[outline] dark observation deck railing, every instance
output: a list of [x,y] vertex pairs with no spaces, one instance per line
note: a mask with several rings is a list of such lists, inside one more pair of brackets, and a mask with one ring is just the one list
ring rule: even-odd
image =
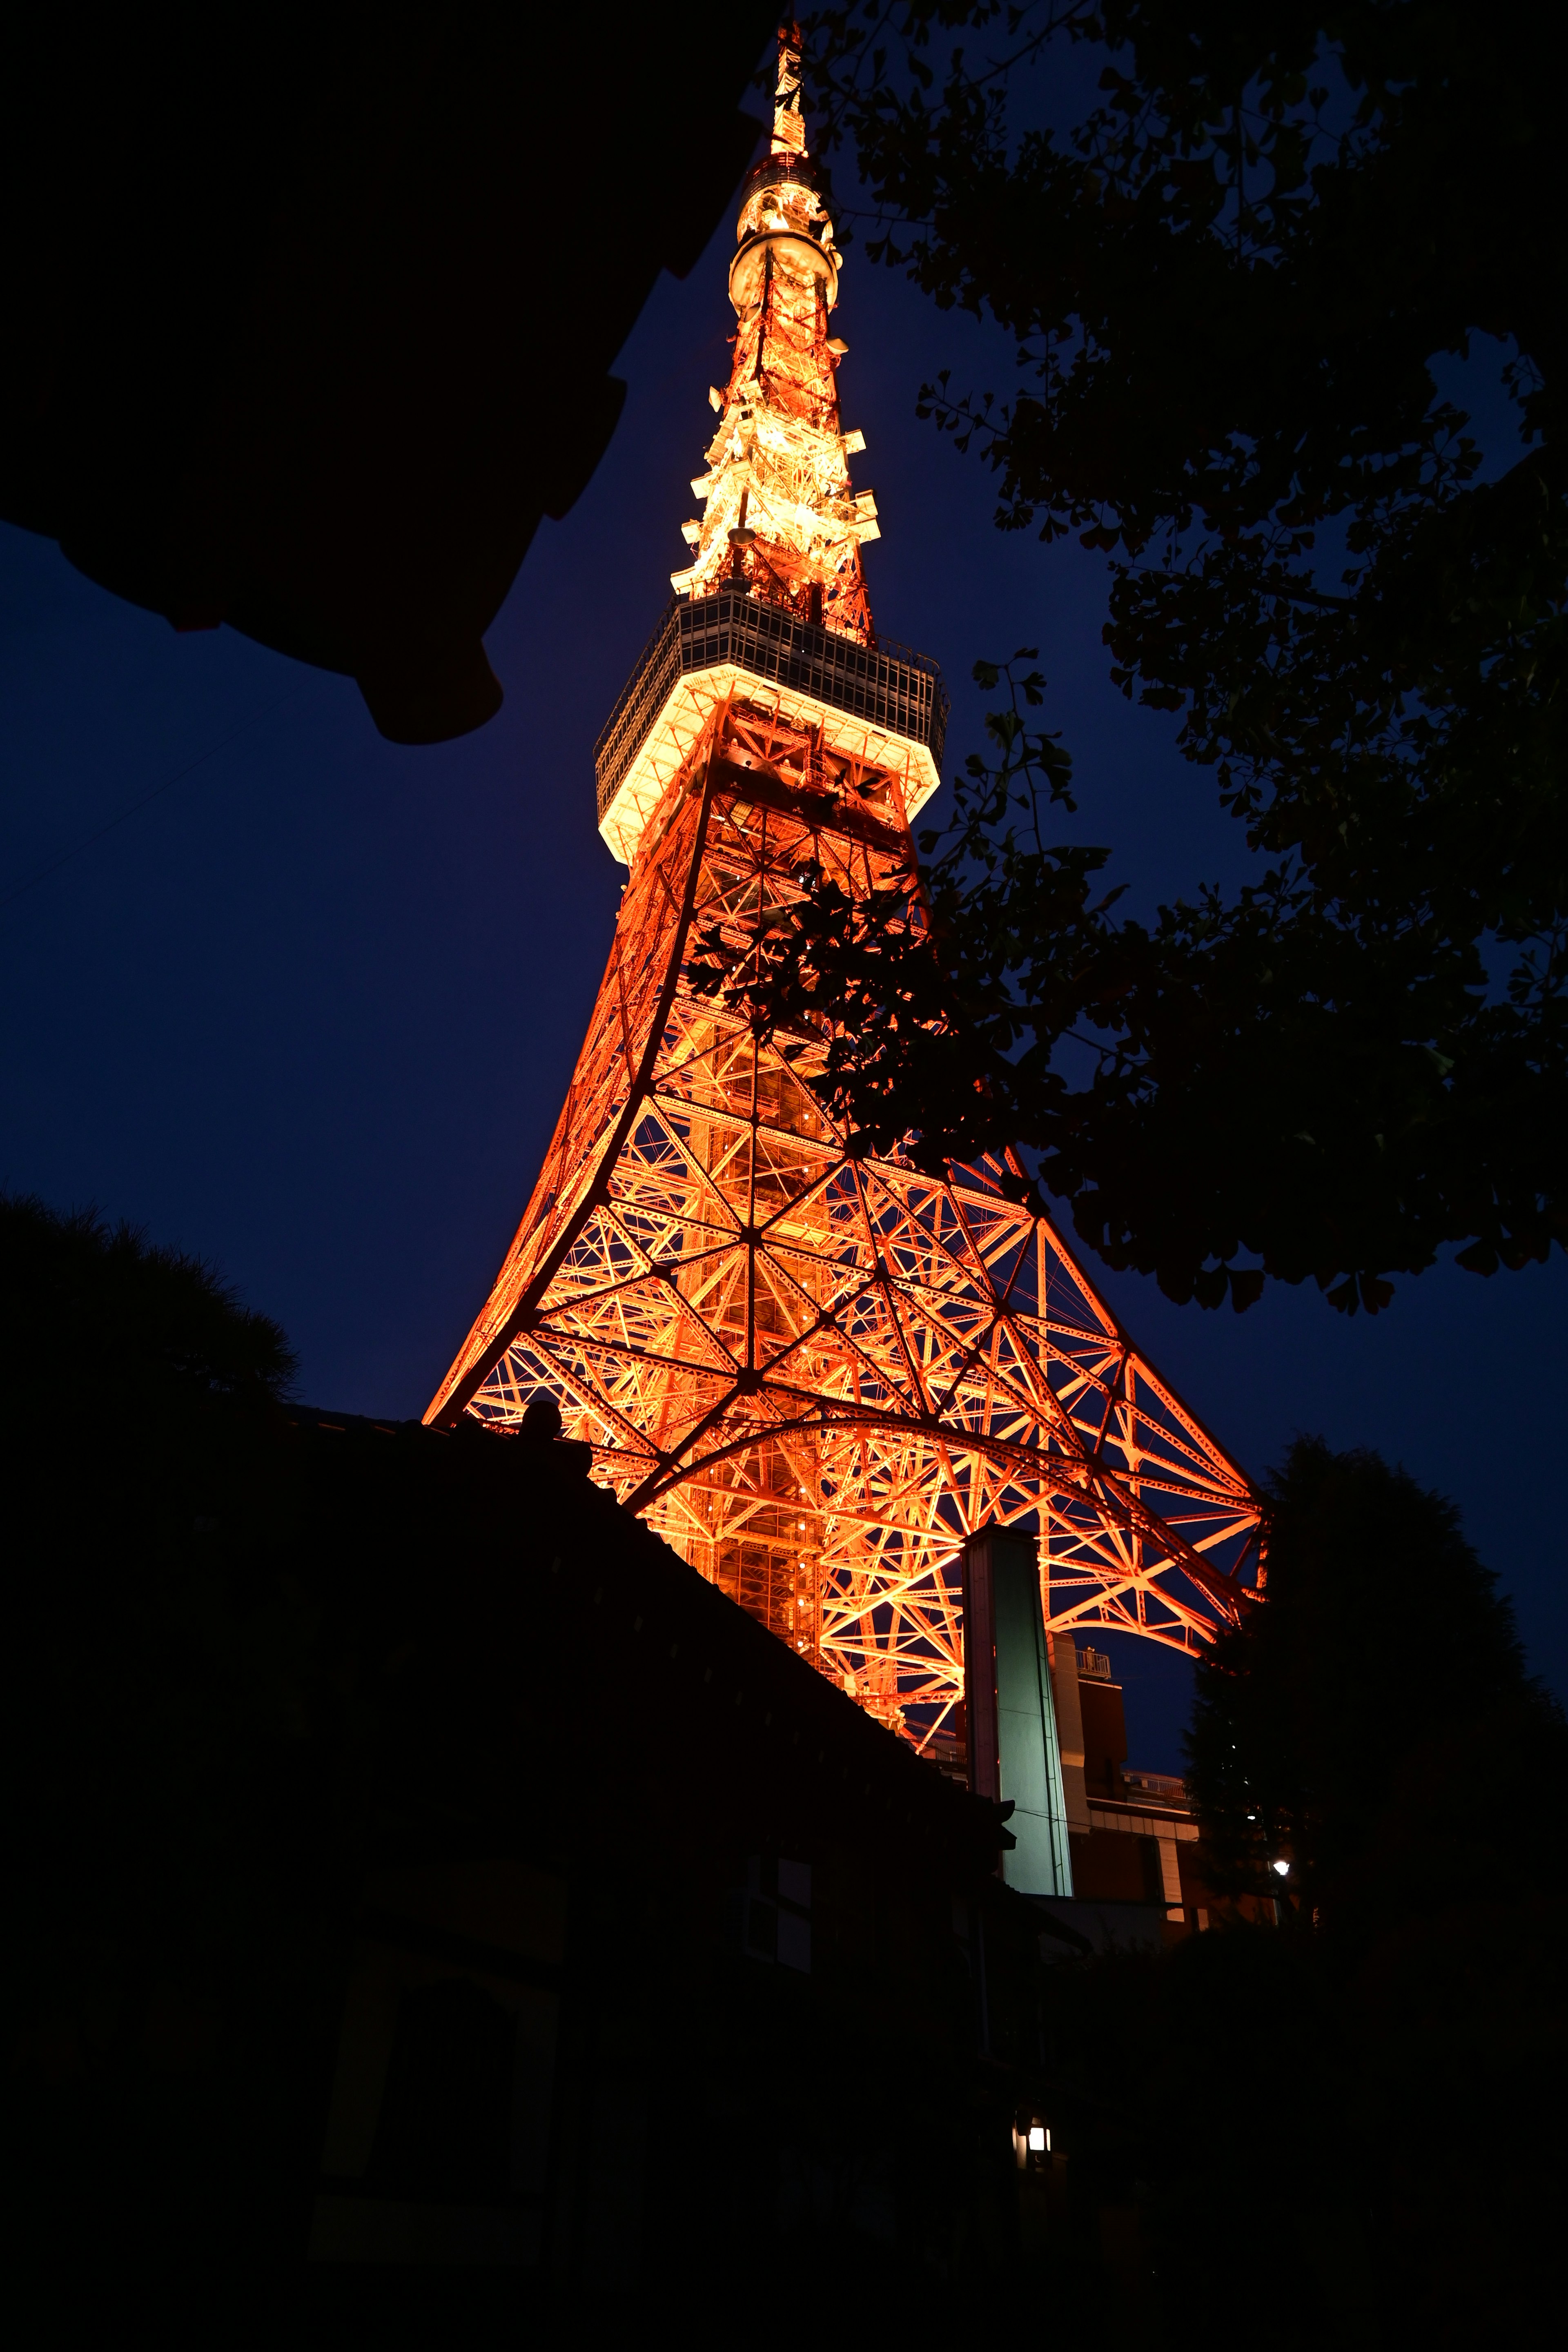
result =
[[867,646],[727,585],[697,600],[674,599],[635,668],[595,747],[598,815],[603,817],[679,676],[730,663],[760,679],[789,688],[927,748],[941,769],[950,703],[936,663],[888,638]]

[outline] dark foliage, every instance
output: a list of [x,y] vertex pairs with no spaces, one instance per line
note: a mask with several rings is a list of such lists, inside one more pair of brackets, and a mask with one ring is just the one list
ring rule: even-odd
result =
[[[143,2258],[184,2296],[207,2263],[240,2260],[268,2235],[293,2189],[289,2102],[311,2059],[312,1920],[322,1859],[304,1712],[314,1618],[298,1585],[278,1571],[292,1498],[276,1466],[275,1421],[294,1360],[277,1324],[244,1307],[207,1268],[87,1213],[59,1217],[34,1201],[0,1202],[0,1397],[8,1460],[0,1493],[0,1556],[5,1564],[3,1842],[9,1898],[0,2000],[11,2108],[27,2138],[32,2244],[66,2266],[121,2261],[140,2232]],[[62,2175],[77,2185],[71,2218],[53,2241],[47,2185]]]
[[[1067,2153],[1080,2245],[1125,2248],[1099,2304],[1100,2340],[1200,2347],[1228,2332],[1259,2332],[1291,2352],[1329,2343],[1398,2352],[1413,2343],[1445,2347],[1549,2340],[1558,2326],[1557,2220],[1565,2178],[1557,2115],[1564,2089],[1564,1987],[1568,1973],[1568,1911],[1561,1898],[1482,1903],[1459,1885],[1434,1916],[1351,1949],[1262,1927],[1210,1931],[1152,1963],[1127,1958],[1060,1971],[1056,1993],[1057,2137]],[[1117,2292],[1142,2318],[1135,2336],[1117,2308]]]
[[[1016,337],[1024,388],[1008,403],[925,387],[924,411],[999,472],[1002,527],[1075,533],[1109,558],[1113,673],[1127,695],[1179,715],[1183,752],[1213,772],[1262,869],[1234,898],[1210,888],[1145,924],[1116,918],[1097,877],[1106,855],[1052,845],[1040,827],[1047,803],[1068,800],[1067,753],[1026,720],[1044,685],[1019,656],[991,730],[1000,758],[973,761],[925,882],[853,914],[818,888],[784,921],[765,987],[760,1014],[837,1024],[833,1079],[870,1145],[912,1128],[926,1156],[1026,1145],[1087,1242],[1113,1265],[1153,1272],[1173,1298],[1247,1306],[1268,1277],[1317,1280],[1342,1310],[1386,1305],[1390,1273],[1422,1271],[1448,1245],[1480,1274],[1544,1257],[1563,1238],[1568,1035],[1562,983],[1568,866],[1563,782],[1568,499],[1563,467],[1564,236],[1556,117],[1562,23],[1512,0],[1365,0],[1339,10],[1166,0],[1051,0],[1038,6],[873,0],[817,19],[815,93],[832,138],[848,141],[879,209],[869,251],[909,273],[938,303],[991,315]],[[1495,481],[1434,366],[1498,338],[1525,453]],[[1087,112],[1049,68],[1068,51],[1102,68]],[[1070,127],[1038,128],[1040,96]]]
[[[1399,1777],[1413,1762],[1448,1780],[1454,1745],[1504,1742],[1526,1787],[1539,1780],[1524,1757],[1561,1747],[1560,1769],[1568,1769],[1568,1745],[1554,1708],[1528,1680],[1510,1605],[1464,1536],[1455,1507],[1366,1451],[1336,1455],[1319,1439],[1300,1439],[1268,1483],[1270,1529],[1267,1600],[1240,1628],[1222,1634],[1199,1664],[1188,1753],[1190,1784],[1205,1822],[1217,1880],[1230,1893],[1268,1894],[1310,1915],[1357,1899],[1383,1869]],[[1462,1818],[1446,1809],[1447,1835],[1463,1843]],[[1288,1883],[1272,1871],[1276,1859],[1289,1863]]]
[[[1557,2119],[1568,2084],[1568,1838],[1562,1822],[1568,1727],[1525,1674],[1510,1610],[1446,1502],[1373,1456],[1301,1440],[1270,1484],[1274,1526],[1268,1600],[1202,1670],[1189,1753],[1213,1882],[1280,1896],[1280,1927],[1219,1926],[1149,1965],[1130,1958],[1062,1972],[1057,2021],[1060,2117],[1084,2203],[1138,2216],[1146,2288],[1172,2344],[1210,2342],[1219,2311],[1263,2311],[1279,2345],[1446,2346],[1545,2336],[1553,2326],[1555,2220],[1565,2171]],[[1267,1864],[1289,1857],[1288,1881]]]
[[209,1266],[179,1253],[154,1245],[125,1223],[113,1228],[93,1210],[61,1215],[36,1199],[0,1195],[0,1379],[6,1391],[5,1411],[55,1420],[66,1394],[86,1381],[99,1407],[110,1394],[123,1399],[203,1391],[275,1397],[286,1392],[297,1363],[279,1325],[244,1305]]

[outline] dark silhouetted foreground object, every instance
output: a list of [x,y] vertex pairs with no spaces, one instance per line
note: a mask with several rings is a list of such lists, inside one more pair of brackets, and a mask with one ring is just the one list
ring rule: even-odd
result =
[[737,111],[773,11],[702,0],[670,12],[518,8],[468,0],[448,8],[32,11],[12,26],[0,104],[0,247],[7,292],[6,364],[0,375],[0,514],[52,538],[89,577],[188,630],[228,624],[289,656],[356,677],[380,730],[397,741],[437,741],[481,725],[501,699],[481,644],[541,521],[571,507],[605,448],[625,390],[606,372],[663,268],[683,275],[706,243],[754,146],[760,125]]
[[[435,2325],[459,2345],[485,2318],[705,2295],[719,2309],[763,2286],[804,2315],[820,2292],[969,2298],[1021,2275],[1015,2126],[1038,2111],[1043,2036],[1039,1916],[996,1879],[1000,1814],[921,1760],[589,1482],[587,1447],[464,1423],[454,1433],[306,1412],[279,1401],[282,1343],[200,1271],[91,1223],[0,1203],[0,1378],[11,1454],[0,1499],[8,1634],[3,1667],[5,1831],[12,1915],[0,1979],[18,2219],[60,2294],[88,2282],[235,2341],[232,2326]],[[98,1333],[110,1342],[85,1412],[60,1407]]]
[[[1313,1797],[1294,1817],[1322,1862],[1320,1920],[1281,1884],[1281,1923],[1181,1934],[1136,1882],[1051,1910],[998,1883],[998,1812],[915,1757],[590,1483],[586,1448],[464,1423],[449,1433],[289,1407],[281,1335],[189,1263],[26,1203],[0,1202],[0,1528],[7,1633],[0,1671],[7,1932],[0,1955],[9,2216],[60,2324],[84,2285],[157,2321],[162,2339],[478,2344],[678,2316],[689,2331],[804,2341],[823,2316],[961,2333],[977,2315],[1078,2351],[1213,2345],[1216,2306],[1266,2314],[1270,2342],[1296,2348],[1553,2341],[1563,2178],[1566,1736],[1523,1679],[1506,1614],[1446,1508],[1371,1459],[1300,1447],[1275,1485],[1276,1595],[1227,1640],[1213,1674],[1258,1692],[1230,1710],[1240,1765],[1194,1759],[1216,1879],[1237,1775]],[[1076,1717],[1089,1836],[1073,1835],[1074,1868],[1140,1842],[1091,1812],[1140,1802],[1093,1653],[1083,1654]],[[1407,1655],[1388,1637],[1405,1587],[1433,1601]]]

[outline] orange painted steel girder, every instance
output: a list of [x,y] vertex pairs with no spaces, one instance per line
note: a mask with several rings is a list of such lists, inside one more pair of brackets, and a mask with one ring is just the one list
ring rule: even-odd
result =
[[739,1018],[687,987],[681,971],[697,935],[728,923],[738,945],[756,908],[800,896],[795,875],[813,860],[857,893],[888,882],[907,853],[902,824],[824,820],[821,779],[835,761],[752,692],[717,709],[627,888],[605,981],[570,1092],[530,1207],[489,1300],[432,1412],[466,1408],[506,1426],[542,1387],[558,1397],[568,1433],[593,1442],[596,1472],[694,1565],[885,1717],[924,1735],[963,1695],[963,1643],[954,1559],[965,1534],[986,1522],[1038,1528],[1053,1628],[1119,1627],[1192,1651],[1239,1608],[1258,1510],[1248,1484],[1131,1347],[1048,1223],[1002,1195],[994,1169],[955,1170],[942,1182],[896,1160],[857,1160],[811,1083],[823,1046],[805,1035],[761,1044]]

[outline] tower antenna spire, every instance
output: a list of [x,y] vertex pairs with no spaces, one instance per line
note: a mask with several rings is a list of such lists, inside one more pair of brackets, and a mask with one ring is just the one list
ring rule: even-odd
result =
[[778,57],[772,150],[773,156],[796,155],[804,158],[806,152],[805,120],[801,101],[802,37],[799,23],[787,17],[780,26],[777,37]]
[[752,167],[742,186],[728,289],[738,318],[729,385],[709,392],[720,421],[692,488],[705,507],[681,527],[693,560],[669,576],[678,595],[698,602],[725,584],[863,646],[875,642],[861,558],[862,546],[879,535],[874,495],[851,488],[848,460],[865,447],[864,435],[842,430],[837,371],[847,347],[829,332],[829,314],[837,302],[841,260],[816,167],[807,154],[801,97],[801,43],[798,25],[787,19],[779,31],[774,119],[770,153]]

